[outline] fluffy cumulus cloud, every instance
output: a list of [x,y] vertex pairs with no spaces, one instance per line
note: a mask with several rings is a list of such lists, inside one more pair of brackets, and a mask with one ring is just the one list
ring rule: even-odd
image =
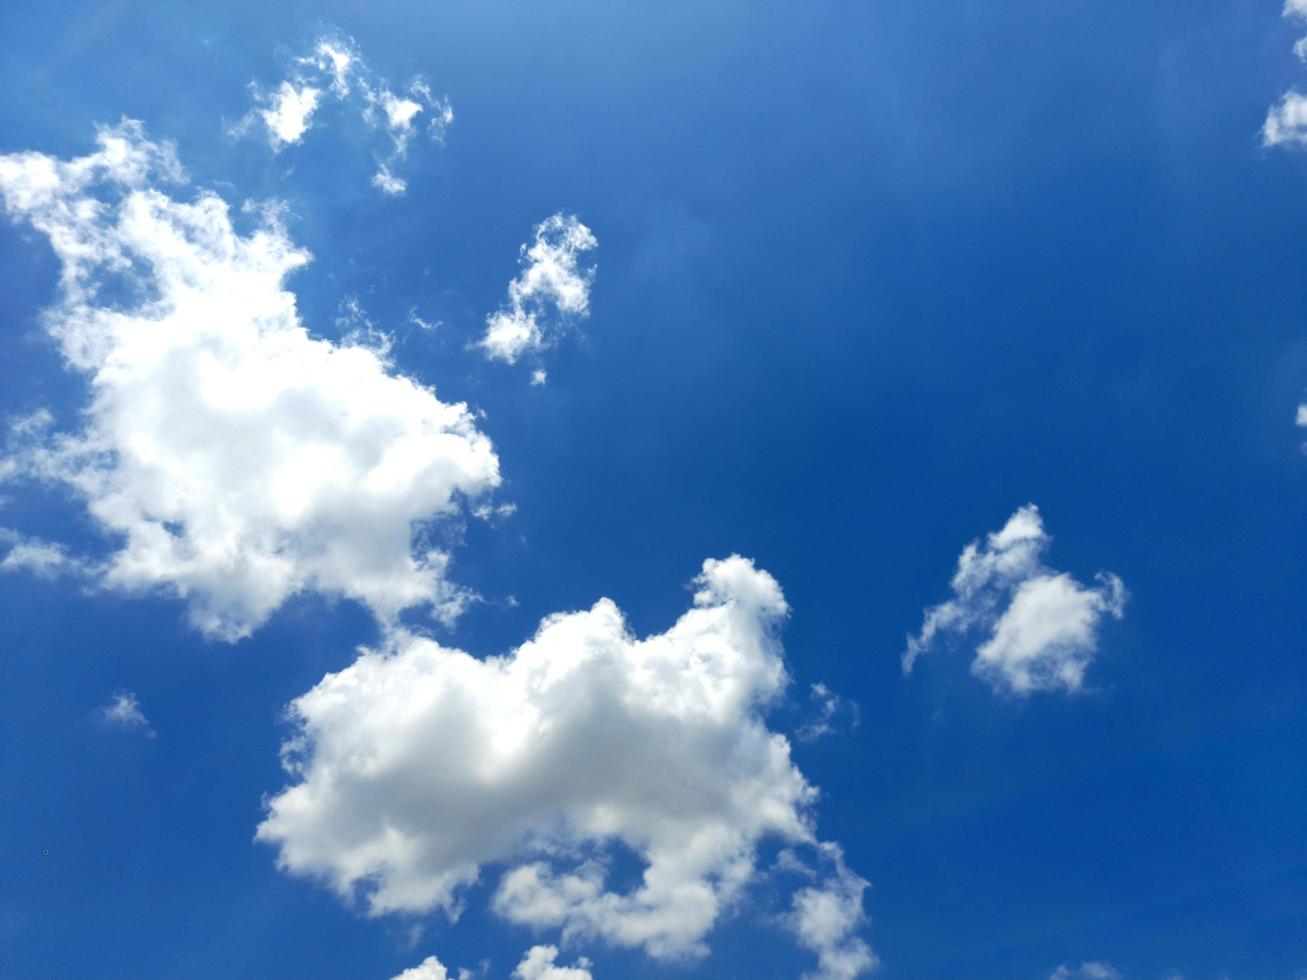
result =
[[559,950],[552,945],[537,945],[530,949],[515,969],[513,975],[514,980],[593,980],[589,962],[583,956],[571,967],[555,965]]
[[826,862],[832,866],[832,872],[820,883],[800,890],[792,896],[792,908],[786,922],[802,945],[817,954],[818,970],[804,975],[809,980],[852,980],[871,972],[878,966],[878,959],[857,932],[866,922],[862,899],[869,882],[847,869],[839,847],[825,843],[820,849]]
[[108,703],[100,708],[98,714],[103,723],[108,726],[126,731],[138,732],[154,738],[154,733],[140,706],[137,696],[132,691],[120,691],[115,693]]
[[[570,320],[588,316],[590,290],[594,277],[594,268],[581,268],[579,264],[582,254],[598,246],[594,233],[574,216],[556,213],[535,227],[532,242],[522,245],[520,260],[522,272],[508,284],[508,303],[488,317],[486,330],[479,344],[487,357],[513,364],[525,353],[538,352],[550,346],[559,330]],[[542,369],[532,375],[532,384],[543,384],[547,377]]]
[[331,34],[317,38],[310,53],[294,59],[290,76],[269,92],[253,85],[255,106],[231,131],[239,136],[261,129],[275,153],[303,141],[325,99],[353,107],[370,128],[388,137],[386,149],[377,153],[377,168],[371,184],[389,195],[404,194],[408,183],[396,173],[414,137],[424,132],[433,141],[442,144],[446,130],[455,117],[448,99],[435,96],[427,83],[417,76],[396,92],[389,82],[369,68],[356,43],[346,36]]
[[[1307,146],[1307,95],[1295,89],[1291,89],[1283,94],[1279,102],[1270,108],[1262,129],[1262,138],[1264,146]],[[1287,0],[1284,7],[1284,16],[1301,21],[1307,21],[1307,0]],[[1295,51],[1301,60],[1307,60],[1307,37],[1295,44]]]
[[[813,790],[792,762],[787,739],[767,729],[763,714],[787,684],[777,630],[788,609],[777,581],[742,557],[705,561],[692,607],[667,632],[637,639],[612,601],[545,619],[534,637],[506,656],[481,660],[420,637],[394,633],[382,649],[365,651],[353,665],[326,678],[290,706],[296,730],[284,753],[294,783],[271,799],[257,838],[277,848],[282,869],[325,881],[343,897],[362,898],[371,914],[460,910],[460,892],[490,863],[504,868],[492,898],[495,911],[517,924],[561,930],[565,939],[595,937],[665,958],[705,953],[704,937],[754,876],[756,846],[764,836],[811,847]],[[610,882],[610,861],[622,852],[639,858],[644,874],[630,887]]]
[[1125,586],[1115,574],[1100,572],[1093,587],[1085,586],[1068,575],[1046,568],[1042,558],[1052,542],[1033,503],[1017,510],[1000,531],[989,534],[984,543],[973,541],[962,551],[952,583],[953,598],[926,610],[921,631],[909,639],[902,660],[904,672],[910,672],[916,659],[949,634],[978,633],[985,637],[977,648],[971,671],[996,688],[1020,695],[1051,690],[1079,691],[1097,649],[1098,632],[1104,616],[1121,618],[1126,598]]
[[1110,964],[1099,961],[1087,961],[1075,966],[1064,964],[1056,968],[1049,976],[1049,980],[1122,980],[1122,974]]
[[[422,605],[452,617],[466,599],[444,576],[449,555],[431,541],[435,521],[499,484],[497,456],[464,405],[442,403],[431,389],[394,373],[380,351],[313,338],[301,322],[285,279],[308,261],[269,207],[244,216],[251,229],[243,234],[225,201],[206,191],[181,200],[174,194],[184,178],[170,145],[148,141],[137,122],[100,129],[95,152],[67,161],[32,152],[0,156],[0,189],[7,212],[47,236],[61,266],[58,300],[43,319],[71,368],[87,377],[90,394],[78,431],[57,432],[48,413],[34,415],[15,431],[1,475],[62,484],[82,499],[114,550],[94,566],[98,583],[125,592],[161,590],[186,599],[193,624],[208,635],[230,640],[249,634],[290,596],[309,589],[358,599],[388,623],[403,609]],[[5,561],[58,567],[60,553],[17,552],[13,546]]]

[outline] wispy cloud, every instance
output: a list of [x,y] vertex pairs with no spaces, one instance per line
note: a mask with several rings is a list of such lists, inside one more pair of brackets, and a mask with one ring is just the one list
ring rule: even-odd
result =
[[862,901],[869,882],[847,869],[841,850],[834,844],[823,844],[820,849],[822,860],[831,869],[819,883],[799,890],[792,897],[791,911],[784,921],[802,944],[818,956],[818,970],[805,974],[806,980],[852,980],[876,970],[879,960],[858,933],[866,922]]
[[132,691],[116,691],[108,703],[99,709],[98,716],[105,725],[121,730],[140,733],[150,738],[155,737],[155,733],[142,711],[137,697]]
[[[573,215],[556,213],[535,227],[532,242],[522,245],[520,260],[522,271],[508,285],[508,303],[488,317],[486,330],[479,344],[487,356],[513,365],[524,353],[541,351],[553,343],[557,335],[570,320],[585,318],[589,313],[589,296],[596,269],[579,267],[580,256],[598,246],[594,234]],[[532,384],[544,384],[545,372],[537,370],[532,377]]]
[[94,568],[90,563],[70,555],[63,545],[26,536],[9,528],[0,527],[0,544],[9,546],[0,562],[0,572],[26,572],[40,579],[51,580],[67,575],[83,576],[93,574]]
[[352,107],[369,127],[388,136],[388,149],[378,154],[372,185],[389,195],[401,195],[407,190],[407,182],[397,172],[415,136],[424,132],[433,143],[442,144],[455,115],[447,98],[435,96],[427,83],[419,76],[396,90],[389,81],[370,69],[354,39],[337,33],[319,36],[309,53],[293,59],[290,76],[268,92],[253,83],[255,105],[229,132],[240,137],[261,129],[274,153],[302,142],[326,99]]
[[1115,968],[1109,964],[1101,961],[1087,961],[1075,966],[1068,964],[1059,965],[1049,976],[1049,980],[1122,980],[1122,974]]
[[850,728],[856,728],[860,720],[860,712],[857,704],[844,698],[832,691],[821,682],[810,685],[809,700],[811,714],[794,732],[799,741],[812,741],[835,732],[843,724]]

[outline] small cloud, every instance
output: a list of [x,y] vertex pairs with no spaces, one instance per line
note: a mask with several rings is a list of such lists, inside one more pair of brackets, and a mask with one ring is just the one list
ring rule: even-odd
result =
[[149,738],[155,738],[155,733],[143,713],[136,695],[130,691],[117,691],[108,703],[99,709],[98,714],[104,725],[126,731],[139,732]]
[[306,84],[296,85],[284,80],[277,91],[270,97],[268,107],[257,111],[264,123],[272,149],[276,153],[286,146],[298,143],[308,129],[313,115],[317,108],[321,93],[317,88]]
[[377,169],[370,183],[389,196],[404,194],[408,183],[395,173],[396,166],[406,158],[413,136],[422,128],[433,143],[443,144],[446,131],[455,117],[448,98],[435,96],[427,83],[418,76],[397,93],[386,79],[369,69],[356,42],[338,33],[319,36],[311,52],[293,60],[290,76],[269,93],[252,83],[255,105],[228,133],[238,138],[262,128],[274,153],[302,142],[326,99],[353,105],[371,129],[382,131],[389,137],[389,149],[377,154]]
[[81,575],[90,571],[85,562],[68,554],[62,545],[26,536],[7,528],[0,528],[0,544],[8,544],[9,548],[0,562],[0,571],[9,573],[26,572],[40,579],[49,581],[67,575]]
[[1101,961],[1086,961],[1077,966],[1064,964],[1056,968],[1049,976],[1049,980],[1122,980],[1122,974],[1115,968],[1109,964]]
[[408,185],[406,181],[394,175],[386,164],[381,164],[371,180],[372,185],[387,194],[393,196],[398,196],[405,193]]
[[558,948],[551,945],[536,945],[529,950],[513,972],[513,980],[593,980],[588,958],[580,957],[572,967],[556,966],[556,960],[559,954]]
[[516,512],[518,506],[514,503],[510,502],[495,506],[486,502],[472,508],[471,512],[473,517],[491,524],[495,526],[499,526]]
[[926,610],[920,633],[909,637],[901,660],[904,673],[910,673],[917,658],[930,650],[941,636],[979,632],[987,637],[977,648],[971,671],[998,689],[1022,696],[1035,692],[1063,689],[1071,693],[1081,690],[1085,673],[1096,653],[1099,624],[1105,616],[1121,619],[1128,594],[1120,578],[1109,572],[1098,572],[1096,587],[1086,587],[1067,574],[1051,571],[1042,560],[1052,540],[1045,530],[1037,506],[1029,504],[1016,510],[1001,530],[965,546],[952,581],[953,598]]
[[422,318],[417,312],[416,307],[411,307],[409,311],[409,322],[413,325],[425,331],[433,331],[442,325],[440,321],[428,321]]
[[854,980],[875,970],[880,960],[858,933],[868,920],[863,909],[863,895],[870,884],[846,866],[841,849],[836,844],[824,843],[817,846],[824,863],[830,866],[830,872],[818,883],[793,893],[791,909],[782,921],[801,944],[818,956],[818,971],[804,975],[809,980]]
[[340,333],[342,346],[360,347],[373,352],[382,362],[388,362],[389,355],[394,345],[394,336],[379,328],[374,320],[369,317],[363,308],[357,296],[348,296],[340,303],[335,321],[336,326]]
[[821,682],[810,685],[810,702],[814,713],[809,719],[795,730],[795,736],[801,741],[812,741],[836,731],[842,719],[846,719],[849,728],[856,728],[860,720],[860,713],[857,703],[845,699],[833,692]]
[[406,969],[392,979],[394,980],[449,980],[449,974],[446,968],[435,955],[430,955],[416,966]]
[[[1295,89],[1290,89],[1283,94],[1278,104],[1271,107],[1264,122],[1261,133],[1263,147],[1287,146],[1302,148],[1307,146],[1307,96]],[[1285,17],[1307,21],[1307,0],[1287,0],[1282,10]],[[1307,37],[1295,43],[1294,52],[1302,60],[1307,60]]]
[[430,955],[416,966],[406,969],[392,980],[456,980],[474,980],[487,974],[489,966],[489,960],[483,960],[476,969],[460,968],[456,974],[452,974],[435,955]]
[[584,319],[589,313],[589,295],[595,272],[594,267],[582,269],[579,265],[580,255],[598,246],[593,232],[573,215],[556,213],[535,227],[533,242],[520,246],[521,273],[509,283],[508,303],[488,317],[486,330],[478,345],[488,358],[514,364],[523,353],[540,351],[552,345],[556,336],[571,319]]
[[801,860],[792,848],[786,847],[779,852],[772,866],[772,870],[788,874],[796,875],[811,879],[816,878],[816,873],[813,868]]
[[542,386],[546,384],[547,380],[547,372],[543,369],[537,369],[532,372],[530,383],[533,386]]

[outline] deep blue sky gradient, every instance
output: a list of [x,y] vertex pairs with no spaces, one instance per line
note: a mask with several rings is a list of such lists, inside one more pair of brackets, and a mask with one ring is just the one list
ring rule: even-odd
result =
[[[510,649],[546,614],[614,597],[639,633],[664,630],[690,601],[684,586],[704,557],[742,552],[778,577],[795,611],[784,636],[795,685],[774,726],[802,723],[808,684],[819,680],[861,706],[861,726],[795,749],[801,768],[823,790],[819,826],[868,880],[869,938],[890,978],[1041,978],[1063,960],[1107,959],[1131,977],[1287,978],[1307,968],[1307,614],[1307,464],[1292,417],[1307,384],[1307,156],[1261,150],[1257,133],[1269,104],[1304,75],[1276,0],[1226,2],[556,2],[91,4],[11,1],[0,13],[0,152],[86,153],[95,123],[139,117],[152,137],[174,139],[197,187],[214,186],[231,202],[280,196],[315,263],[292,280],[308,325],[330,337],[339,301],[350,294],[398,338],[399,369],[484,410],[518,513],[502,527],[469,526],[453,577],[490,598],[442,638],[481,655]],[[533,939],[485,911],[490,872],[456,928],[437,921],[411,946],[406,923],[369,922],[314,885],[278,874],[270,849],[251,843],[263,794],[280,788],[281,707],[375,636],[367,615],[349,605],[297,599],[251,640],[229,647],[197,638],[172,600],[129,600],[8,575],[0,583],[0,976],[386,978],[433,952],[452,967],[489,957],[502,978]],[[959,549],[1032,500],[1055,538],[1050,563],[1083,579],[1111,569],[1132,593],[1123,622],[1107,624],[1086,695],[1000,698],[968,673],[969,649],[931,654],[905,679],[897,658],[924,605],[943,599]],[[248,109],[250,80],[269,84],[322,27],[352,34],[374,68],[396,81],[422,71],[457,112],[445,149],[413,148],[407,198],[385,200],[366,184],[373,162],[359,132],[337,119],[273,161],[259,140],[231,141],[222,129]],[[500,300],[531,225],[558,209],[575,211],[599,236],[592,319],[548,356],[546,388],[465,348]],[[52,296],[56,265],[40,235],[4,222],[0,239],[0,416],[49,405],[70,425],[82,395],[36,321]],[[784,905],[765,881],[752,908],[718,928],[711,958],[686,969],[587,944],[597,977],[796,977],[810,962],[768,919]],[[102,549],[79,505],[34,488],[9,487],[1,524]],[[135,690],[158,738],[104,733],[92,715],[117,687]],[[409,307],[443,325],[431,335],[404,326]]]

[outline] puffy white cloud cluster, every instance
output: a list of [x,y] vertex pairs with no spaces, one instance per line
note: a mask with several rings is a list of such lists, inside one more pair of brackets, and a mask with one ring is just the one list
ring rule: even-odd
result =
[[414,136],[424,129],[433,142],[443,143],[445,131],[455,118],[448,98],[434,96],[428,84],[416,77],[396,93],[388,81],[369,69],[355,41],[340,35],[324,35],[316,40],[311,53],[294,59],[291,76],[268,93],[253,85],[256,106],[231,130],[236,135],[243,135],[255,128],[262,128],[274,153],[302,141],[325,98],[355,105],[369,126],[389,136],[390,148],[378,157],[378,168],[372,179],[373,185],[389,195],[403,194],[408,184],[394,172],[398,163],[404,159]]
[[[522,245],[520,259],[522,271],[508,286],[508,304],[487,317],[487,329],[479,343],[487,357],[513,364],[525,353],[543,350],[552,344],[554,336],[568,319],[588,317],[590,288],[595,274],[594,268],[579,268],[580,255],[598,246],[592,231],[574,216],[556,213],[535,227],[532,242]],[[543,369],[533,372],[532,384],[543,384],[547,378]]]
[[[1295,89],[1291,89],[1283,94],[1278,104],[1271,107],[1262,129],[1263,144],[1268,147],[1282,145],[1307,146],[1307,95]],[[1285,0],[1284,16],[1307,21],[1307,0]],[[1299,59],[1307,61],[1307,36],[1297,42],[1294,49]]]
[[1121,618],[1127,593],[1120,579],[1111,573],[1099,572],[1096,587],[1086,587],[1067,574],[1051,571],[1041,561],[1052,539],[1044,530],[1038,508],[1031,504],[1016,510],[1001,531],[989,534],[984,544],[974,540],[962,551],[952,583],[954,598],[926,610],[921,631],[909,639],[902,660],[904,672],[943,635],[980,631],[988,636],[977,648],[971,671],[998,689],[1021,695],[1062,688],[1072,693],[1081,689],[1086,671],[1096,652],[1099,625],[1104,616]]
[[[401,634],[320,683],[290,706],[296,730],[285,749],[293,784],[271,799],[257,839],[277,847],[282,869],[323,880],[344,897],[362,897],[371,914],[459,909],[460,893],[489,863],[506,867],[492,901],[497,912],[515,923],[562,930],[564,938],[596,937],[665,958],[702,954],[705,936],[754,876],[756,846],[765,836],[812,846],[810,807],[816,794],[792,762],[787,739],[767,729],[763,714],[787,682],[777,630],[788,609],[776,580],[739,556],[704,562],[693,606],[666,633],[634,638],[616,604],[605,598],[586,611],[549,616],[533,638],[506,656],[481,660],[423,638]],[[852,927],[852,901],[862,886],[848,876],[829,901],[816,895],[803,901],[804,935],[832,958],[858,955],[847,928],[819,925],[830,904],[845,910],[840,922]],[[645,864],[640,882],[625,891],[609,888],[609,862],[618,847]]]
[[530,949],[515,969],[513,975],[516,980],[593,980],[589,961],[582,957],[571,967],[555,965],[559,950],[551,945],[537,945]]
[[[611,600],[544,620],[535,636],[508,655],[482,660],[403,630],[398,613],[417,606],[451,618],[468,599],[445,578],[448,555],[434,542],[438,523],[464,511],[491,521],[512,511],[487,499],[499,483],[498,458],[465,405],[441,403],[432,390],[396,373],[357,301],[341,308],[353,330],[338,344],[312,336],[299,319],[290,275],[308,262],[270,205],[237,215],[210,191],[181,195],[185,178],[171,145],[149,141],[138,122],[99,129],[96,150],[70,161],[32,152],[0,156],[0,193],[10,216],[44,233],[62,267],[57,300],[43,321],[71,368],[88,379],[89,399],[76,428],[62,431],[44,410],[13,423],[0,480],[39,479],[79,497],[109,543],[96,557],[0,528],[0,570],[73,573],[103,589],[166,593],[185,600],[191,622],[209,636],[235,641],[255,629],[292,595],[311,590],[363,602],[378,617],[384,636],[355,663],[327,677],[291,705],[296,732],[283,748],[292,784],[270,800],[257,838],[274,846],[285,871],[321,879],[375,915],[440,910],[456,918],[466,889],[489,866],[500,872],[492,907],[508,921],[555,930],[566,940],[592,937],[667,958],[703,955],[706,936],[754,880],[757,845],[767,837],[835,854],[835,872],[795,894],[788,920],[798,940],[818,955],[819,977],[854,977],[875,965],[858,933],[865,882],[812,831],[814,791],[791,760],[789,742],[767,728],[765,714],[788,683],[777,631],[789,610],[777,581],[740,556],[704,562],[692,608],[664,633],[637,639]],[[551,319],[586,315],[593,269],[579,269],[595,238],[576,218],[555,215],[537,228],[500,317],[525,325],[521,338],[496,333],[494,316],[483,347],[510,362],[550,343]],[[293,87],[298,102],[269,104],[260,118],[283,143],[301,138],[324,91],[344,98],[360,76],[353,48],[319,46]],[[513,975],[521,980],[590,980],[589,963],[557,964],[558,948],[533,947]],[[122,691],[97,712],[104,724],[153,734],[134,693]],[[417,113],[370,90],[388,129],[407,132]],[[400,975],[403,980],[448,980],[450,974],[434,955]],[[631,853],[644,865],[638,882],[617,881],[613,860]],[[842,706],[825,688],[814,688],[823,733]]]
[[[225,202],[209,191],[181,201],[166,191],[184,178],[170,145],[146,140],[139,123],[126,121],[99,130],[95,152],[67,161],[32,152],[0,156],[0,190],[8,214],[45,233],[61,265],[59,300],[43,318],[70,366],[86,375],[91,393],[81,431],[54,434],[48,413],[22,421],[2,475],[32,477],[71,487],[118,549],[93,570],[101,585],[129,592],[161,589],[187,600],[192,623],[208,635],[232,641],[251,632],[291,595],[309,589],[358,599],[386,623],[408,607],[428,606],[444,617],[455,615],[467,597],[446,581],[447,554],[428,540],[424,527],[499,484],[498,457],[464,405],[442,403],[431,389],[394,373],[378,351],[313,338],[301,323],[285,278],[308,261],[269,208],[249,215],[254,230],[241,234]],[[57,568],[62,551],[38,554],[18,542],[4,561]]]
[[1099,961],[1086,961],[1077,966],[1064,964],[1056,968],[1049,976],[1049,980],[1122,980],[1122,974],[1115,968],[1107,963]]
[[863,909],[863,895],[869,883],[848,869],[838,846],[824,843],[819,849],[833,871],[819,884],[801,889],[792,896],[792,907],[787,923],[802,945],[817,953],[818,969],[805,975],[810,980],[853,980],[875,970],[880,961],[857,932],[867,922]]
[[110,701],[99,710],[99,717],[106,725],[128,731],[140,732],[152,738],[155,734],[141,708],[137,697],[132,691],[117,691]]

